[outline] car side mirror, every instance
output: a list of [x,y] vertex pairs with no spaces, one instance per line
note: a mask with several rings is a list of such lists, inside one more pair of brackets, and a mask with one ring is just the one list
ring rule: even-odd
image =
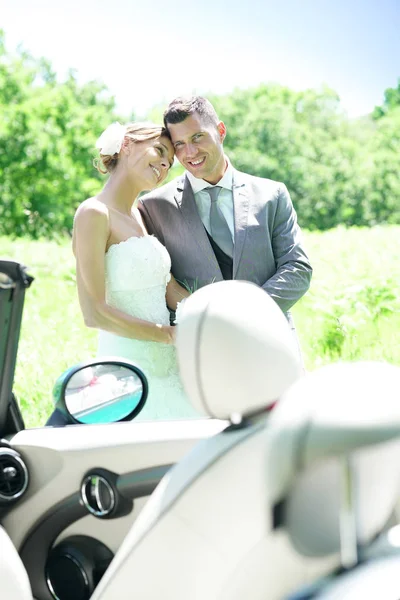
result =
[[55,406],[67,417],[71,424],[100,424],[131,420],[137,416],[145,405],[148,392],[147,380],[143,372],[131,361],[113,359],[95,360],[74,366],[63,373],[56,382],[53,391]]

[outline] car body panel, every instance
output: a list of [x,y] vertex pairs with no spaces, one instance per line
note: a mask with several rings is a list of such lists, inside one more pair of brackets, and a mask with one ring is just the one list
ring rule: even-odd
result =
[[[27,492],[3,518],[2,523],[17,549],[21,547],[29,533],[49,510],[73,494],[79,491],[83,478],[88,471],[95,468],[103,468],[120,475],[152,467],[173,464],[179,460],[200,440],[216,434],[226,427],[226,422],[212,419],[199,419],[188,421],[121,423],[102,425],[80,425],[61,428],[48,428],[23,430],[8,440],[12,448],[20,452],[27,465],[30,476],[30,483]],[[72,533],[96,537],[115,552],[144,504],[146,499],[141,498],[134,501],[133,511],[126,516],[105,520],[89,515],[79,519],[60,534],[59,540]]]

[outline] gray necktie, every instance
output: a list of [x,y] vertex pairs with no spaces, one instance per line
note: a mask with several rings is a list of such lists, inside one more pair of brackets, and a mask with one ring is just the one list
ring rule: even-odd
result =
[[211,236],[216,243],[225,253],[231,257],[233,257],[233,242],[231,233],[228,224],[217,203],[218,196],[222,188],[218,185],[213,187],[205,188],[205,190],[209,195],[211,200],[210,213],[210,220]]

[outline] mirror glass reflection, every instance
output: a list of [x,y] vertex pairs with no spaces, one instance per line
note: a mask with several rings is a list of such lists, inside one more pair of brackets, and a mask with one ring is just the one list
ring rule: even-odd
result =
[[85,424],[94,424],[116,422],[130,415],[139,404],[143,395],[143,384],[138,375],[126,367],[109,363],[104,363],[98,365],[86,367],[76,372],[68,382],[65,392],[65,401],[67,409],[74,417],[78,421]]

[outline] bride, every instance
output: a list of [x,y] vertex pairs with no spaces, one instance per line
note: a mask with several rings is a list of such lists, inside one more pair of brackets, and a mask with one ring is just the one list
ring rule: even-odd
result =
[[155,237],[148,234],[136,205],[140,193],[154,188],[165,180],[174,158],[174,150],[166,132],[161,126],[145,123],[122,125],[114,123],[103,132],[96,145],[100,153],[96,166],[101,173],[109,173],[109,178],[98,196],[85,200],[76,210],[73,233],[73,249],[76,259],[77,288],[81,308],[86,326],[99,329],[98,356],[119,356],[136,362],[144,371],[149,381],[149,397],[139,419],[175,418],[195,416],[194,411],[186,400],[180,383],[175,354],[174,340],[176,328],[170,325],[170,309],[176,310],[179,302],[190,294],[170,274],[171,262],[167,250]]

